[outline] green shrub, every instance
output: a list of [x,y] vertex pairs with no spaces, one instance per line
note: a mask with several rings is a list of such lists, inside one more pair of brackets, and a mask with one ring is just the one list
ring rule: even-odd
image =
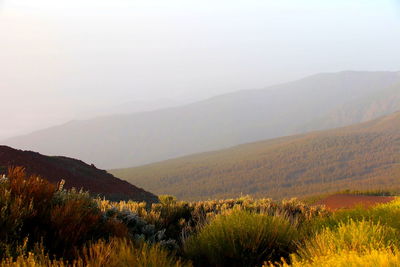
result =
[[380,223],[394,228],[400,231],[400,198],[396,198],[395,200],[389,203],[377,205],[371,208],[359,207],[354,208],[346,210],[340,210],[330,214],[327,216],[320,216],[313,218],[315,219],[306,224],[302,225],[302,231],[306,236],[319,231],[325,228],[332,228],[337,227],[340,223],[344,223],[350,220],[357,221],[364,221],[362,220],[370,221],[376,223]]
[[287,219],[277,216],[272,216],[263,214],[259,214],[237,210],[225,215],[219,215],[207,225],[202,228],[198,234],[190,237],[186,240],[184,249],[187,256],[198,262],[206,265],[219,266],[254,266],[263,262],[263,260],[278,260],[282,257],[287,257],[294,249],[294,240],[296,240],[296,230]]

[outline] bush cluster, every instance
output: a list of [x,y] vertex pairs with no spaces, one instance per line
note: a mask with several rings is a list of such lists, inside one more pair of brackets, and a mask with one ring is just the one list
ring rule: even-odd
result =
[[55,186],[39,177],[33,176],[28,177],[22,168],[11,168],[8,172],[8,181],[0,183],[0,256],[14,256],[17,247],[26,241],[27,249],[32,248],[38,243],[42,243],[46,248],[47,252],[58,257],[73,258],[76,254],[76,250],[82,247],[86,242],[114,236],[124,236],[126,226],[121,222],[113,222],[103,219],[102,213],[97,204],[87,193],[82,192],[58,190]]
[[159,245],[149,245],[143,242],[140,246],[136,246],[126,239],[113,238],[107,241],[101,240],[83,247],[81,255],[69,262],[61,259],[52,259],[45,253],[43,249],[36,249],[34,253],[30,252],[20,254],[16,257],[5,257],[0,264],[3,267],[28,267],[35,266],[68,267],[84,267],[88,266],[93,267],[134,267],[189,267],[193,266],[190,262],[186,262],[176,258],[173,254],[163,248]]
[[249,197],[216,201],[182,202],[171,196],[160,196],[160,203],[152,204],[133,202],[111,202],[104,199],[92,199],[87,192],[63,189],[61,184],[57,187],[36,176],[27,176],[22,168],[10,168],[7,179],[0,180],[0,266],[70,266],[74,267],[93,266],[250,266],[344,266],[398,266],[400,262],[400,200],[370,208],[359,208],[330,212],[319,206],[310,206],[294,199],[277,202],[267,199],[255,200]]
[[272,262],[265,263],[265,266],[273,266],[277,265],[282,266],[323,266],[327,267],[346,266],[400,266],[400,200],[398,199],[388,204],[381,204],[369,209],[360,207],[348,210],[343,210],[335,212],[327,216],[316,218],[308,224],[304,226],[302,230],[308,237],[298,244],[297,250],[287,259],[280,263]]
[[175,241],[165,239],[164,231],[156,231],[155,226],[148,223],[136,214],[128,210],[119,211],[115,209],[105,211],[101,210],[96,200],[92,199],[88,193],[73,189],[67,191],[53,185],[37,176],[27,176],[23,168],[9,168],[8,179],[0,182],[0,258],[11,258],[26,254],[25,252],[34,250],[40,245],[43,249],[45,254],[57,259],[72,260],[80,256],[82,250],[88,243],[115,238],[130,239],[138,245],[146,241],[153,244],[160,243],[171,248],[176,248]]
[[205,226],[196,234],[187,239],[185,243],[185,253],[196,262],[200,263],[205,266],[255,266],[262,263],[265,260],[278,260],[282,257],[287,257],[295,248],[295,242],[297,239],[297,233],[296,229],[287,218],[279,216],[273,216],[265,214],[261,214],[240,210],[235,210],[226,214],[216,216],[215,219]]
[[160,196],[160,203],[153,204],[149,205],[144,202],[140,203],[130,201],[112,202],[105,200],[97,199],[98,203],[103,211],[114,208],[118,210],[129,210],[154,225],[158,230],[165,229],[165,233],[167,237],[176,240],[181,243],[183,237],[195,233],[199,228],[198,226],[204,225],[218,215],[232,210],[239,209],[255,213],[265,214],[273,216],[277,215],[285,217],[293,223],[300,225],[308,222],[316,217],[324,217],[331,212],[320,206],[309,206],[295,199],[285,200],[278,203],[268,199],[253,199],[247,196],[236,199],[216,200],[193,202],[177,201],[173,196]]

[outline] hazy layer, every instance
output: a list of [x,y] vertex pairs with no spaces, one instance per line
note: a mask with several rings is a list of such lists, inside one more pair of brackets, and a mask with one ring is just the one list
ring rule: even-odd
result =
[[104,168],[129,167],[200,152],[215,150],[249,142],[321,129],[338,127],[371,119],[400,110],[400,72],[341,72],[337,73],[315,75],[293,82],[272,87],[262,90],[245,90],[216,97],[184,106],[149,112],[125,115],[116,115],[87,120],[75,121],[62,125],[4,141],[4,143],[13,147],[27,149],[50,155],[65,155],[80,159]]
[[0,5],[0,87],[1,95],[0,120],[4,126],[0,128],[0,137],[10,136],[77,118],[115,112],[111,107],[119,107],[123,103],[133,103],[131,111],[138,111],[137,106],[163,107],[166,103],[154,106],[155,99],[169,99],[173,102],[184,103],[207,97],[241,89],[261,88],[274,83],[296,79],[314,73],[345,70],[398,70],[400,60],[400,10],[398,1],[339,0],[335,1],[299,0],[268,1],[244,0],[194,1],[162,0],[59,0],[5,0]]

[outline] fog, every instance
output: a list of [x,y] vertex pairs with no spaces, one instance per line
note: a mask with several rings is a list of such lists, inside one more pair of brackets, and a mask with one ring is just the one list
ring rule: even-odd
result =
[[0,120],[0,139],[63,123],[70,120],[118,112],[133,112],[183,104],[225,93],[244,89],[261,88],[274,84],[297,79],[315,73],[348,70],[395,71],[400,69],[400,1],[388,0],[375,1],[361,0],[314,1],[310,0],[276,1],[236,0],[202,1],[154,0],[3,0],[0,4]]

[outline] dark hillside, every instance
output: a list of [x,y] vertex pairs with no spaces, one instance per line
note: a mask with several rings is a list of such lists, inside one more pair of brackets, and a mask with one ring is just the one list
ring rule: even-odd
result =
[[4,171],[11,166],[23,166],[26,170],[28,174],[34,174],[39,175],[53,183],[58,183],[62,179],[66,180],[65,187],[68,188],[74,187],[78,189],[82,188],[89,191],[93,194],[98,194],[114,200],[126,200],[130,199],[138,201],[158,202],[156,196],[137,187],[127,182],[117,178],[103,170],[97,169],[95,166],[86,164],[82,161],[66,157],[55,157],[45,156],[35,152],[18,150],[5,146],[0,146],[0,171]]

